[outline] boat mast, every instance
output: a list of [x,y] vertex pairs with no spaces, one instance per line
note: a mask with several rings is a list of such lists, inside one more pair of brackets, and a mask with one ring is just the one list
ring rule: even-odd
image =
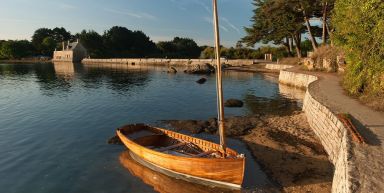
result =
[[224,156],[225,158],[226,150],[225,134],[224,125],[224,110],[223,99],[222,78],[222,69],[220,61],[220,41],[219,28],[219,24],[217,6],[217,0],[213,0],[213,13],[215,41],[216,63],[216,84],[217,96],[218,118],[218,123],[220,138],[220,146]]

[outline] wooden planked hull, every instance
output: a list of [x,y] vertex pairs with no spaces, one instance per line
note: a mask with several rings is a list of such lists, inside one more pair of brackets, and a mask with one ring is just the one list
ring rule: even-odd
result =
[[136,159],[133,155],[133,153],[128,150],[120,154],[120,163],[134,175],[141,179],[145,183],[153,187],[155,191],[163,193],[175,193],[173,192],[182,193],[215,193],[219,192],[224,193],[240,193],[240,190],[236,190],[215,188],[206,187],[205,185],[210,185],[208,184],[202,185],[198,184],[194,181],[190,181],[189,178],[179,178],[175,176],[169,175],[165,175],[164,172],[160,171],[155,167],[151,167]]
[[[161,168],[201,179],[211,181],[223,185],[240,188],[243,180],[245,163],[245,159],[243,156],[239,156],[235,151],[227,148],[227,158],[199,158],[179,156],[157,151],[146,147],[152,141],[159,140],[157,136],[161,134],[180,140],[193,143],[195,144],[205,151],[220,151],[219,145],[211,142],[195,138],[185,135],[167,130],[143,125],[134,125],[136,126],[128,125],[130,126],[125,126],[117,130],[117,134],[126,147],[133,153],[142,159]],[[142,129],[148,129],[158,134],[152,137],[143,138],[138,141],[130,138],[126,136]]]

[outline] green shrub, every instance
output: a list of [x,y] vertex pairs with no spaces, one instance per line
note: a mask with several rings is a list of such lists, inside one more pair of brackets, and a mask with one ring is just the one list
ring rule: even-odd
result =
[[344,78],[344,86],[351,94],[365,98],[370,98],[369,96],[380,98],[384,98],[384,85],[383,81],[384,71],[384,3],[380,0],[369,0],[365,1],[357,0],[336,0],[332,23],[335,28],[333,36],[335,43],[345,51],[347,64],[346,72]]

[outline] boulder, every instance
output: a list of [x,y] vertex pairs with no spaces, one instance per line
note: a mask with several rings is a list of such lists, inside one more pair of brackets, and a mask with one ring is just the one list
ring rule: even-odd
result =
[[177,72],[176,68],[172,67],[169,67],[167,72],[170,73],[177,73]]
[[211,65],[207,63],[205,64],[198,64],[191,67],[184,71],[185,73],[190,74],[210,74],[215,72],[215,68]]
[[177,131],[182,130],[186,130],[192,133],[193,134],[197,134],[203,132],[206,127],[208,126],[208,122],[207,121],[189,120],[171,120],[167,121],[163,121],[165,122],[175,129]]
[[[262,127],[264,123],[259,115],[253,115],[255,116],[237,117],[227,117],[225,120],[225,135],[229,137],[240,136],[248,134],[249,130],[250,130],[256,127]],[[204,132],[212,134],[219,134],[218,127],[218,123],[216,118],[211,118],[206,121],[200,120],[175,120],[163,121],[168,124],[172,127],[176,129],[176,131],[185,130],[195,134],[199,133]]]
[[207,126],[208,127],[204,128],[204,131],[208,133],[213,134],[217,132],[217,118],[211,118],[210,119],[209,118],[207,122]]
[[198,84],[203,84],[208,80],[206,78],[202,78],[196,81]]
[[224,105],[226,106],[224,107],[243,107],[243,102],[241,100],[235,99],[227,99],[229,100],[225,101]]
[[[225,119],[225,135],[228,136],[241,136],[247,134],[248,131],[252,129],[261,122],[259,118],[255,117],[229,117]],[[217,130],[217,134],[219,134],[218,132]]]
[[338,68],[336,61],[332,61],[332,59],[328,58],[323,58],[323,68],[328,72],[336,72],[337,70],[337,66]]
[[303,62],[305,67],[309,70],[314,70],[315,66],[315,61],[311,58],[305,58]]
[[230,64],[222,64],[222,69],[224,69],[232,67]]
[[121,145],[123,144],[119,137],[115,135],[116,136],[111,137],[107,142],[108,144],[112,144]]

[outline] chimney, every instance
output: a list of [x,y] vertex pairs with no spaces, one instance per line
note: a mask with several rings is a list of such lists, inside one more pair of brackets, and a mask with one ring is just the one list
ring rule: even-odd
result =
[[69,50],[69,45],[70,43],[68,39],[67,44],[67,50]]
[[65,49],[65,42],[63,40],[62,45],[62,51],[66,50]]

